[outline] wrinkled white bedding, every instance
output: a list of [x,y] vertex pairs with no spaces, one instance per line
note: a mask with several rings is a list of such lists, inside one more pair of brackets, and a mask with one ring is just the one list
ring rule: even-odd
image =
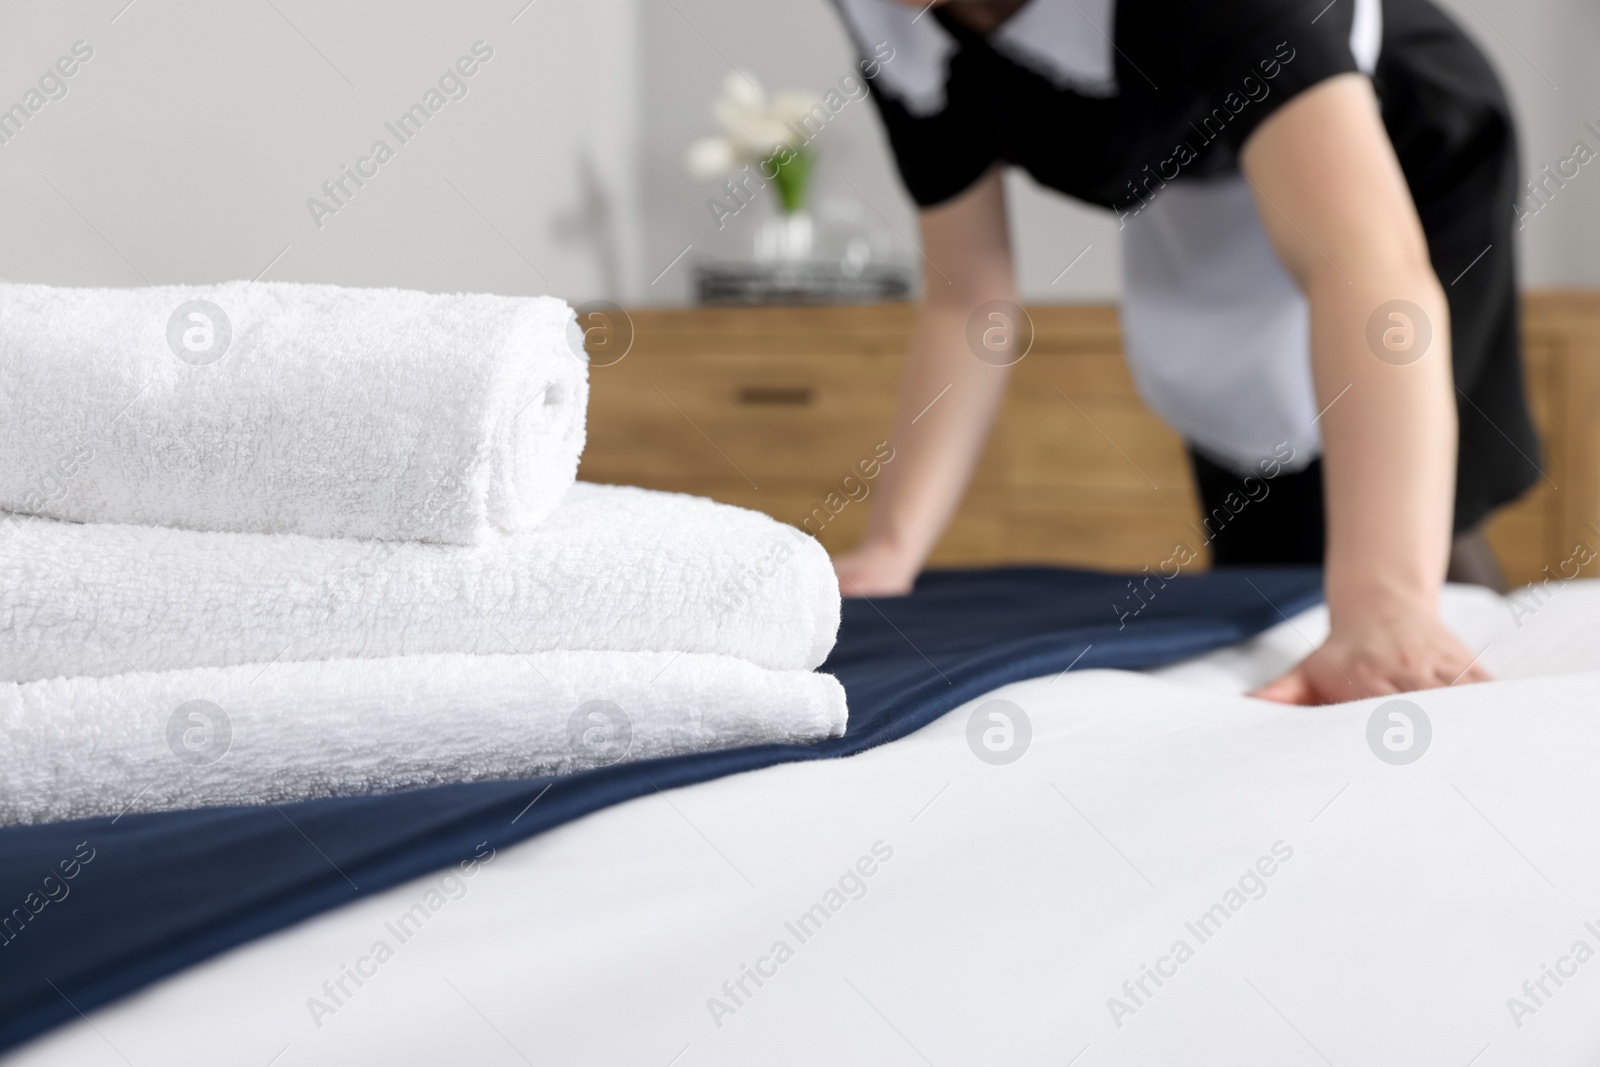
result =
[[[1093,671],[1011,685],[903,740],[846,760],[774,767],[618,806],[501,852],[470,880],[421,879],[224,955],[44,1038],[9,1061],[17,1065],[386,1063],[887,1064],[1202,1064],[1591,1065],[1600,1061],[1600,956],[1600,920],[1600,674],[1535,675],[1600,669],[1600,583],[1571,583],[1517,623],[1494,597],[1452,589],[1446,615],[1503,681],[1410,696],[1433,724],[1429,750],[1409,766],[1385,762],[1367,744],[1367,722],[1382,700],[1307,711],[1264,704],[1237,695],[1299,657],[1319,625],[1315,611],[1244,646],[1149,675]],[[998,697],[1024,708],[1034,734],[1023,758],[1001,767],[976,759],[966,740],[972,710]],[[433,887],[446,902],[389,959],[372,962],[373,944]],[[346,966],[372,971],[334,1002]]]

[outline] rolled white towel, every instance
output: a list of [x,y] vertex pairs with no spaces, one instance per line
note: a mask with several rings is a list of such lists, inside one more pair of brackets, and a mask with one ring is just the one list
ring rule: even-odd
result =
[[797,671],[767,671],[731,657],[704,654],[549,652],[519,656],[446,655],[168,671],[0,686],[0,825],[233,804],[264,804],[464,782],[565,774],[626,761],[772,742],[811,742],[843,733],[847,716],[844,689],[833,676]]
[[499,532],[527,530],[545,517],[573,482],[585,438],[588,370],[573,312],[561,300],[234,281],[217,285],[88,290],[0,283],[0,509],[76,521],[144,524],[210,531],[240,531],[475,544]]
[[474,547],[184,531],[125,525],[81,525],[0,515],[0,681],[27,682],[41,679],[284,661],[455,653],[528,653],[554,650],[677,651],[726,654],[775,670],[815,668],[832,648],[840,620],[839,590],[827,554],[814,539],[765,515],[699,498],[627,487],[578,485],[545,523],[526,533]]

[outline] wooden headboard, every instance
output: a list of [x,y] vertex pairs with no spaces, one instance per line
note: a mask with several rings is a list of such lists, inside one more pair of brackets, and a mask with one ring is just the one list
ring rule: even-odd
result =
[[[633,341],[625,359],[593,369],[588,447],[579,477],[700,494],[762,511],[811,531],[832,552],[852,546],[861,534],[875,482],[866,476],[890,427],[898,374],[914,311],[907,304],[870,307],[652,310],[632,312]],[[1013,386],[965,502],[932,558],[936,564],[1051,562],[1134,570],[1169,559],[1176,544],[1201,545],[1198,510],[1181,441],[1139,400],[1123,360],[1116,310],[1108,306],[1049,306],[1030,309],[1036,332],[1033,348],[1015,369]],[[1535,581],[1548,564],[1554,574],[1584,544],[1585,573],[1600,574],[1600,292],[1540,292],[1525,298],[1526,361],[1532,405],[1545,442],[1544,476],[1527,496],[1495,517],[1489,535],[1512,581]]]

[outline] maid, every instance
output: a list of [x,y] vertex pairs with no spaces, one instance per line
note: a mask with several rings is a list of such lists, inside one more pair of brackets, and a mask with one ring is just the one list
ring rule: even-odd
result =
[[1185,438],[1216,564],[1324,563],[1332,632],[1320,649],[1257,695],[1298,704],[1340,701],[1486,678],[1471,654],[1441,625],[1436,604],[1445,577],[1496,584],[1499,573],[1480,531],[1487,516],[1538,479],[1536,439],[1523,395],[1511,229],[1517,192],[1516,136],[1505,97],[1484,57],[1430,0],[1002,0],[835,0],[864,57],[885,40],[894,47],[873,93],[906,188],[920,208],[925,293],[913,331],[893,436],[899,458],[885,473],[863,543],[835,562],[846,595],[894,594],[908,589],[960,500],[1006,387],[1006,354],[970,344],[1018,300],[1001,172],[1016,165],[1044,186],[1115,212],[1123,237],[1125,351],[1142,397]]

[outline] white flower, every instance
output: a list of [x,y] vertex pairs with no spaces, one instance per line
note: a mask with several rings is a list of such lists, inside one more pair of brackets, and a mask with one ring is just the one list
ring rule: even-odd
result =
[[725,134],[740,157],[746,160],[764,159],[785,147],[790,147],[799,141],[795,133],[780,120],[766,114],[745,114],[734,116],[724,123]]
[[732,145],[726,137],[714,136],[697,140],[690,145],[686,158],[687,168],[691,175],[701,178],[717,177],[737,168],[737,158]]
[[793,123],[798,127],[802,119],[812,114],[813,109],[819,106],[821,102],[814,94],[792,90],[777,94],[772,103],[771,112],[785,123]]
[[796,148],[806,140],[806,129],[798,121],[819,103],[814,95],[798,91],[785,91],[769,101],[763,89],[751,77],[735,72],[725,78],[722,95],[713,103],[712,113],[722,130],[721,136],[701,139],[690,146],[686,159],[688,170],[697,177],[708,177],[734,170],[741,165],[764,160],[784,148]]
[[765,101],[765,94],[759,83],[752,77],[741,72],[733,71],[724,78],[723,101],[738,107],[754,110],[761,108]]

